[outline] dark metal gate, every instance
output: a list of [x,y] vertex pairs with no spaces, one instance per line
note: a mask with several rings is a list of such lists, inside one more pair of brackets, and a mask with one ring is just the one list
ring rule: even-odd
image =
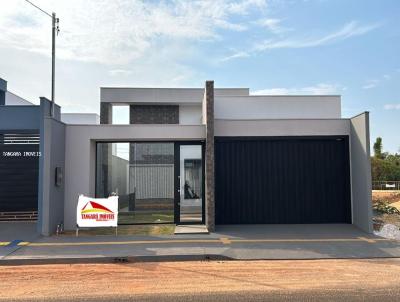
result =
[[216,224],[258,224],[333,223],[351,223],[350,177],[348,137],[277,137],[275,138],[216,138],[215,153],[215,176]]
[[38,182],[39,160],[39,134],[9,134],[0,134],[0,220],[27,220],[36,219],[38,203]]

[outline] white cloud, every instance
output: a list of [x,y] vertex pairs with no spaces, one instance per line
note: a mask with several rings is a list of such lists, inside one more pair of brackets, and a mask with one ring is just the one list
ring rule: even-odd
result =
[[376,79],[371,79],[366,81],[365,85],[362,86],[363,89],[370,89],[374,88],[383,83],[392,79],[392,76],[389,74],[384,74],[384,75]]
[[[241,14],[247,14],[248,12],[251,8],[256,7],[257,9],[261,9],[265,8],[267,4],[266,0],[245,0],[243,1],[232,1],[228,4],[226,8],[230,13]],[[217,0],[219,1],[214,1],[217,2],[222,0]]]
[[255,22],[258,25],[265,28],[269,31],[274,34],[279,34],[291,30],[288,28],[286,28],[282,26],[281,25],[282,20],[274,18],[267,18],[265,19],[261,19]]
[[109,73],[111,76],[126,76],[131,74],[132,72],[133,71],[122,69],[113,69],[115,70],[110,70]]
[[[232,15],[245,15],[252,9],[265,7],[265,0],[246,0],[234,1],[226,0],[184,1],[180,0],[155,2],[151,1],[119,0],[90,0],[86,1],[74,0],[53,1],[49,0],[36,0],[35,3],[47,11],[56,11],[59,18],[61,32],[57,39],[57,57],[64,59],[97,62],[110,65],[123,65],[146,55],[150,48],[157,46],[158,41],[163,40],[164,44],[168,41],[206,40],[217,39],[219,29],[241,31],[246,29],[246,25],[229,22]],[[49,55],[50,39],[50,18],[22,0],[4,2],[0,11],[0,44],[10,47]]]
[[258,90],[251,93],[253,95],[330,95],[337,94],[341,91],[345,90],[345,88],[335,84],[320,83],[314,86],[287,88],[273,88]]
[[376,87],[380,82],[380,80],[375,79],[373,80],[368,80],[364,86],[361,88],[366,89],[371,89]]
[[400,110],[400,103],[396,103],[398,104],[385,104],[384,107],[385,110]]
[[238,24],[229,22],[225,20],[216,20],[215,23],[217,26],[221,28],[239,32],[244,31],[248,29],[246,25],[242,24]]
[[231,55],[225,57],[219,60],[222,62],[228,61],[233,59],[240,58],[249,57],[250,55],[249,53],[243,51],[237,52]]
[[[346,24],[341,28],[334,32],[321,37],[300,37],[278,38],[276,37],[256,43],[252,46],[248,52],[240,51],[231,55],[229,55],[219,61],[226,61],[237,58],[246,57],[256,53],[274,49],[285,49],[308,48],[321,46],[335,43],[357,36],[363,35],[379,27],[381,24],[374,24],[360,25],[357,21],[353,21]],[[257,24],[266,27],[274,34],[281,34],[290,30],[279,26],[281,19],[262,19],[255,22]],[[246,55],[239,55],[246,53]]]
[[279,40],[275,40],[271,39],[258,43],[254,46],[254,51],[262,51],[270,49],[289,48],[304,48],[315,47],[329,44],[337,42],[342,41],[355,36],[359,36],[367,33],[379,27],[379,24],[359,25],[357,21],[353,21],[346,24],[339,30],[321,37],[313,38],[315,37],[300,38],[302,39],[297,38],[295,39],[291,38]]

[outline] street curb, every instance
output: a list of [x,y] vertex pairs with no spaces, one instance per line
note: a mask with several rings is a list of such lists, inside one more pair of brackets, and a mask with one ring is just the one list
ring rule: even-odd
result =
[[76,258],[57,258],[35,259],[0,259],[0,266],[38,265],[57,264],[85,264],[126,263],[155,262],[167,262],[190,261],[212,261],[233,260],[232,258],[225,256],[215,254],[205,255],[171,255],[149,256],[130,256],[108,257],[98,257]]
[[191,261],[313,261],[336,260],[367,260],[382,259],[380,260],[389,259],[400,259],[398,256],[372,256],[358,257],[354,256],[350,257],[326,257],[304,258],[266,258],[244,259],[236,258],[215,254],[209,254],[205,255],[172,255],[150,256],[125,256],[109,257],[63,258],[45,258],[37,259],[33,258],[17,259],[0,259],[0,267],[5,266],[39,265],[64,264],[124,264],[135,263],[158,262],[168,262]]

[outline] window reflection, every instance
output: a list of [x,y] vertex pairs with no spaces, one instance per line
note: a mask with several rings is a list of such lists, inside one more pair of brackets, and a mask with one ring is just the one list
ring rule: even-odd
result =
[[174,143],[97,143],[97,150],[96,197],[107,197],[115,192],[119,197],[119,224],[147,223],[160,223],[173,222],[174,218]]

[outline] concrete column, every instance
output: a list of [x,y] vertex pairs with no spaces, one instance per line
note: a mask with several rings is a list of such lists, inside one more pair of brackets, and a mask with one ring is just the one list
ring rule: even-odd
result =
[[100,124],[112,124],[112,105],[111,103],[101,102],[100,105]]
[[[112,176],[112,155],[111,144],[105,143],[101,145],[100,157],[97,159],[101,162],[102,178],[102,190],[105,196],[103,197],[107,197],[110,192],[109,187],[109,182]],[[100,124],[112,124],[112,103],[100,102]]]
[[214,81],[206,81],[205,88],[204,98],[203,103],[203,120],[206,125],[206,135],[205,158],[205,189],[206,207],[205,211],[206,225],[209,231],[211,232],[215,230],[215,202],[214,189],[215,185],[214,166]]

